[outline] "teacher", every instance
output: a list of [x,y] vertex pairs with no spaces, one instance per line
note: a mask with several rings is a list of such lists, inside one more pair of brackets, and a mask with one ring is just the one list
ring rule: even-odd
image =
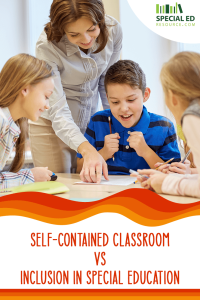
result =
[[104,7],[101,0],[54,0],[51,6],[50,13],[50,22],[45,27],[36,44],[36,57],[47,62],[53,68],[54,74],[55,89],[49,100],[49,104],[50,108],[42,113],[38,121],[34,122],[29,121],[29,131],[33,161],[36,167],[43,166],[47,166],[54,172],[68,173],[74,171],[76,167],[76,152],[81,153],[84,159],[83,168],[80,175],[82,180],[92,182],[100,182],[103,169],[104,178],[108,179],[107,166],[103,158],[85,138],[83,135],[85,132],[91,116],[98,110],[99,98],[99,94],[104,109],[110,108],[109,107],[104,86],[104,79],[107,69],[119,59],[122,46],[122,32],[120,24],[112,17],[105,15]]

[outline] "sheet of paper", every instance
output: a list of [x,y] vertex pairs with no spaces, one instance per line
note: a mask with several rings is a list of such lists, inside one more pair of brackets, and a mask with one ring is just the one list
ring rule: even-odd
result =
[[76,182],[73,184],[94,185],[114,185],[123,186],[127,186],[135,182],[136,181],[136,177],[125,176],[121,175],[123,176],[118,175],[120,176],[113,177],[109,177],[109,181],[108,181],[102,176],[101,184],[100,182],[99,184],[95,183],[84,182],[82,181]]

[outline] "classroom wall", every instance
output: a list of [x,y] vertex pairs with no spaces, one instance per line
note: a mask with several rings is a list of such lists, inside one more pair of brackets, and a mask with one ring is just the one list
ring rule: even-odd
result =
[[103,0],[104,5],[106,13],[107,14],[112,16],[120,22],[120,15],[119,0]]
[[27,33],[25,23],[26,25],[26,14],[27,4],[26,0],[0,0],[0,39],[1,43],[0,52],[0,70],[8,59],[14,55],[19,53],[28,51],[27,40]]
[[123,33],[123,40],[122,59],[130,59],[137,62],[141,67],[145,73],[147,81],[147,85],[151,90],[151,96],[149,100],[145,103],[149,111],[159,114],[167,116],[171,118],[173,117],[168,113],[165,107],[164,102],[162,89],[159,78],[160,71],[163,64],[165,62],[176,52],[176,44],[166,39],[161,37],[153,32],[149,29],[139,20],[130,7],[127,0],[119,0],[120,8],[120,21],[122,25]]
[[[159,75],[162,64],[166,61],[175,53],[176,44],[159,36],[154,33],[141,23],[130,8],[127,0],[103,0],[105,7],[106,13],[112,15],[121,22],[124,36],[122,54],[122,59],[131,59],[137,61],[146,73],[148,86],[151,88],[152,92],[151,98],[146,104],[149,110],[159,114],[168,115],[164,105],[162,89],[159,79]],[[29,53],[34,55],[35,51],[35,44],[37,39],[44,27],[44,23],[48,22],[49,11],[52,0],[0,0],[0,38],[2,46],[0,52],[0,70],[8,58],[14,55],[22,52]]]
[[44,27],[44,24],[48,22],[49,11],[52,0],[0,0],[0,39],[1,43],[0,54],[0,70],[8,59],[13,56],[19,53],[28,53],[34,55],[35,53],[35,45],[38,38]]
[[[22,52],[26,53],[35,54],[35,45],[38,38],[48,20],[49,13],[52,0],[0,0],[0,35],[1,45],[3,45],[0,50],[0,70],[6,61],[12,56]],[[119,21],[119,0],[103,0],[105,7],[106,13],[111,15]]]
[[30,54],[35,55],[35,46],[39,36],[44,29],[44,25],[49,21],[50,8],[53,0],[27,0],[28,2],[28,13],[29,17],[28,21],[29,31],[29,50]]

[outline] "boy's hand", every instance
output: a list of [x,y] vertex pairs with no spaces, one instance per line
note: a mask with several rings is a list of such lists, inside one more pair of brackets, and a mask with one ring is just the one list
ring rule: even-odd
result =
[[116,134],[110,134],[105,136],[104,143],[103,152],[104,152],[107,159],[106,160],[110,158],[112,158],[113,154],[117,152],[118,152],[119,148],[119,141],[120,137],[118,133],[114,133]]
[[49,181],[51,180],[52,172],[53,171],[48,170],[48,167],[36,167],[30,170],[32,171],[34,178],[35,182]]
[[129,138],[126,140],[128,141],[131,148],[135,149],[137,155],[143,157],[144,154],[147,149],[149,148],[148,145],[147,145],[142,132],[138,132],[134,131],[136,132],[131,132]]

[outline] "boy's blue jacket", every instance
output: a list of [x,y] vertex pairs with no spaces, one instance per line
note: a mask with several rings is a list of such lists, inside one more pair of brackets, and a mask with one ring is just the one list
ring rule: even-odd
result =
[[[151,113],[148,112],[145,106],[143,106],[143,111],[142,116],[136,126],[128,128],[123,127],[121,123],[114,117],[109,109],[95,113],[92,117],[85,133],[85,136],[92,145],[99,151],[104,145],[104,137],[110,133],[108,117],[110,116],[111,122],[112,133],[119,133],[120,138],[119,141],[119,151],[114,154],[115,160],[111,159],[107,159],[108,170],[110,175],[125,175],[129,174],[129,169],[137,170],[138,169],[148,169],[150,168],[143,157],[138,156],[135,150],[129,146],[127,140],[129,136],[129,132],[138,131],[142,132],[145,140],[147,144],[162,160],[166,161],[174,157],[173,162],[179,162],[181,159],[180,153],[178,147],[175,129],[173,123],[168,119],[162,116]],[[77,153],[77,157],[82,158],[81,154]]]

